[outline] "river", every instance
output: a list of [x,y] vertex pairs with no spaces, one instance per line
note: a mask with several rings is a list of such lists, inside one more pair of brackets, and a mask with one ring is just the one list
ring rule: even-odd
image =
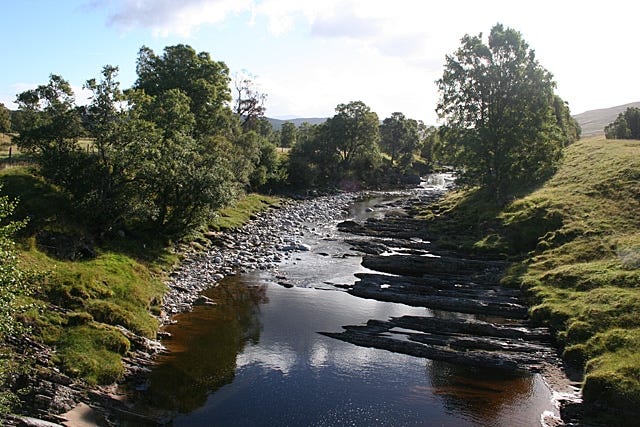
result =
[[[164,342],[169,352],[159,356],[146,385],[136,394],[136,411],[162,416],[168,426],[377,426],[540,426],[543,412],[556,414],[551,392],[540,375],[514,375],[486,369],[472,369],[371,348],[362,347],[324,336],[317,332],[340,332],[344,325],[365,324],[370,318],[383,320],[404,315],[447,317],[453,314],[392,303],[358,298],[345,292],[340,286],[355,282],[354,273],[367,271],[360,265],[360,256],[351,250],[333,223],[313,224],[301,238],[309,250],[298,252],[280,262],[276,269],[251,271],[228,277],[203,293],[217,304],[197,306],[193,311],[175,316],[176,323],[164,328],[172,337]],[[392,207],[384,205],[393,197],[387,195],[354,204],[346,216],[359,219],[388,212]],[[430,183],[423,191],[431,191]]]

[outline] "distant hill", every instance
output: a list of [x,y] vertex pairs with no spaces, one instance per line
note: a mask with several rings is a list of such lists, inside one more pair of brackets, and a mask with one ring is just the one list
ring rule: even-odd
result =
[[328,118],[295,118],[286,120],[270,118],[266,118],[271,124],[274,130],[280,130],[282,124],[286,122],[290,122],[294,123],[298,128],[302,123],[307,122],[311,124],[320,124],[325,122]]
[[636,107],[640,108],[640,102],[635,102],[627,104],[608,108],[587,111],[573,116],[579,123],[582,129],[582,136],[604,135],[604,128],[616,119],[618,115],[630,107]]

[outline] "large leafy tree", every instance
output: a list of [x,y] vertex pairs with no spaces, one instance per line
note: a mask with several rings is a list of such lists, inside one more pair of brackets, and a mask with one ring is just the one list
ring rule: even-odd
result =
[[390,162],[392,167],[396,167],[399,160],[405,168],[411,166],[413,154],[419,149],[420,137],[418,123],[416,120],[406,118],[405,115],[399,112],[395,112],[389,117],[384,119],[380,127],[381,140],[380,145],[383,150],[390,155]]
[[604,130],[607,139],[640,139],[640,108],[632,107],[628,107],[624,112],[619,114],[615,121],[606,126]]
[[489,189],[498,200],[504,199],[509,192],[520,186],[541,180],[553,171],[564,144],[562,131],[554,113],[554,82],[550,73],[540,65],[531,49],[518,31],[498,24],[491,29],[487,44],[483,40],[482,35],[476,36],[465,35],[461,41],[461,47],[452,55],[447,55],[443,76],[437,82],[441,98],[436,110],[444,123],[442,133],[450,151],[451,157],[460,171],[460,182],[483,186]]
[[191,110],[189,97],[179,89],[173,88],[151,97],[143,91],[129,91],[128,96],[129,105],[119,127],[119,142],[115,145],[112,154],[113,161],[120,175],[116,179],[122,183],[128,209],[125,216],[128,220],[153,226],[167,234],[181,234],[206,220],[214,210],[228,201],[233,193],[233,186],[236,181],[232,175],[226,154],[204,136],[197,140],[194,136],[197,120]]
[[47,155],[57,152],[68,152],[78,148],[77,143],[82,131],[80,117],[76,108],[74,94],[70,84],[59,75],[51,75],[48,84],[39,86],[35,89],[24,91],[17,96],[17,101],[19,108],[23,113],[23,127],[20,132],[17,142],[21,149],[42,155]]
[[323,137],[330,150],[336,154],[338,159],[337,172],[339,178],[355,176],[364,179],[364,174],[378,167],[381,160],[378,145],[380,139],[379,122],[377,114],[361,101],[355,101],[347,104],[339,104],[336,108],[336,114],[324,123]]
[[361,101],[339,104],[336,108],[336,114],[321,125],[313,126],[304,123],[298,131],[298,140],[289,154],[289,178],[293,186],[311,186],[324,187],[344,184],[351,187],[362,182],[369,183],[376,179],[381,161],[378,143],[380,138],[378,115]]
[[229,69],[224,62],[212,60],[210,54],[206,52],[197,53],[191,46],[181,44],[166,47],[162,55],[158,55],[150,48],[143,46],[139,51],[136,70],[139,76],[133,88],[143,90],[147,95],[156,96],[170,89],[177,89],[183,92],[190,100],[190,110],[194,115],[196,122],[194,130],[196,136],[211,135],[227,131],[229,126],[230,111],[227,105],[231,100]]
[[84,130],[82,126],[79,113],[75,103],[74,94],[70,84],[59,75],[51,75],[48,84],[20,93],[17,97],[17,101],[22,117],[22,124],[17,141],[18,146],[24,151],[32,153],[36,158],[40,166],[41,173],[53,182],[66,187],[73,178],[74,171],[81,169],[79,163],[83,157],[78,141]]

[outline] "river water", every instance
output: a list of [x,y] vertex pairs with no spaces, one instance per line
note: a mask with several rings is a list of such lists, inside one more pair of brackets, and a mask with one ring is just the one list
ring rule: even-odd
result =
[[[539,426],[543,411],[557,413],[552,403],[552,394],[539,375],[515,376],[489,370],[463,368],[448,364],[355,345],[327,337],[317,332],[340,332],[344,325],[364,324],[370,319],[387,320],[401,315],[448,316],[452,314],[398,304],[363,299],[349,295],[338,285],[354,283],[353,273],[367,271],[360,264],[361,258],[350,250],[332,224],[323,224],[303,237],[310,251],[296,253],[272,272],[256,271],[225,278],[219,285],[204,293],[218,304],[198,306],[193,311],[176,316],[177,323],[166,327],[173,337],[164,342],[170,352],[160,357],[149,378],[148,388],[138,396],[137,409],[160,408],[171,426],[507,426]],[[381,198],[353,205],[349,216],[357,218],[376,214]]]

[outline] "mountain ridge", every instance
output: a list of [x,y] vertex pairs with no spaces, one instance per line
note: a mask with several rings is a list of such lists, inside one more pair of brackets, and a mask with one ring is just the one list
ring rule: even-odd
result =
[[311,124],[320,124],[325,122],[328,118],[311,117],[313,118],[300,118],[284,119],[280,119],[265,117],[271,124],[274,130],[280,130],[282,126],[285,122],[289,122],[293,123],[298,128],[302,123],[307,122]]
[[615,120],[620,113],[624,112],[627,108],[632,107],[640,108],[640,101],[606,108],[591,110],[572,116],[579,122],[582,129],[582,137],[601,135],[604,135],[604,128]]

